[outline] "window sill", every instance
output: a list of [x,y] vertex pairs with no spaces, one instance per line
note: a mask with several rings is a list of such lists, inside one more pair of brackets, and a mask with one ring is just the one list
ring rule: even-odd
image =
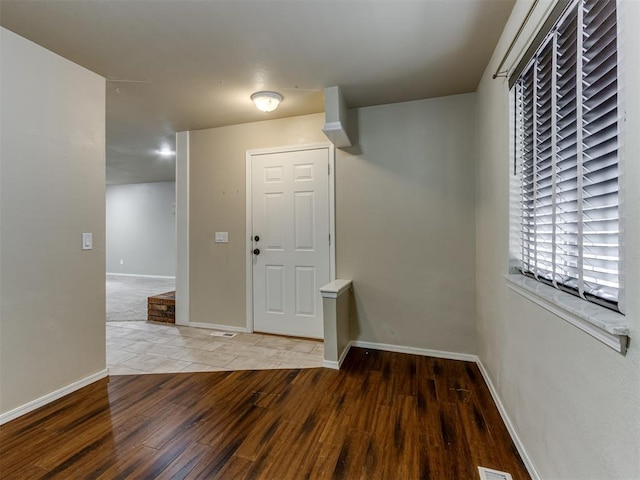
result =
[[512,274],[507,276],[507,284],[510,289],[528,299],[575,326],[624,355],[627,349],[629,341],[629,330],[625,316],[561,291],[530,278],[520,274]]

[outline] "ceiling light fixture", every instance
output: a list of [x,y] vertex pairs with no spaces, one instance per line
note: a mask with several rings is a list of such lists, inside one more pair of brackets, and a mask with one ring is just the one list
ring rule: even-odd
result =
[[251,95],[251,99],[255,104],[258,109],[266,113],[274,111],[278,107],[279,103],[283,100],[283,96],[277,92],[265,91],[260,91],[262,92],[257,92]]
[[171,149],[167,147],[163,147],[162,149],[158,150],[158,153],[160,156],[167,157],[171,156],[175,154],[175,152],[171,150]]

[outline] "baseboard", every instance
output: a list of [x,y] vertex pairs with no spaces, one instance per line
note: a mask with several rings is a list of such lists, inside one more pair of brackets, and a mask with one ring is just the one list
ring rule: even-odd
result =
[[326,360],[323,359],[322,365],[324,368],[335,369],[333,370],[338,370],[340,369],[339,362]]
[[91,375],[55,391],[41,397],[0,415],[0,425],[4,424],[67,395],[88,385],[108,376],[108,369],[103,370]]
[[339,357],[338,361],[323,360],[323,367],[338,370],[340,369],[353,343],[350,341],[345,348]]
[[206,323],[196,322],[190,322],[185,326],[200,328],[218,330],[234,332],[246,333],[247,331],[246,327],[242,327],[232,326],[217,324]]
[[498,409],[502,419],[525,465],[529,474],[533,480],[540,480],[540,476],[537,471],[523,444],[516,431],[514,426],[509,417],[496,389],[493,384],[487,371],[479,358],[477,358],[476,362],[487,385],[494,401]]
[[118,276],[133,277],[146,278],[167,279],[171,279],[175,280],[176,276],[172,276],[150,275],[135,274],[119,273],[113,273],[107,272],[106,275],[109,276]]
[[428,349],[413,347],[379,343],[362,341],[351,341],[351,346],[356,347],[387,351],[399,353],[403,353],[447,359],[473,362],[477,361],[477,355]]
[[342,365],[351,348],[354,342],[350,341],[345,348],[341,354],[338,360],[338,370]]

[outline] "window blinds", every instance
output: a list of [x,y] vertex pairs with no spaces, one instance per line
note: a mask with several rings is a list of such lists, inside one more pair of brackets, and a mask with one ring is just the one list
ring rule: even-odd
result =
[[572,2],[542,42],[535,54],[515,82],[516,114],[516,158],[522,178],[522,271],[550,285],[617,310],[620,284],[619,263],[618,134],[617,31],[616,0],[582,0]]

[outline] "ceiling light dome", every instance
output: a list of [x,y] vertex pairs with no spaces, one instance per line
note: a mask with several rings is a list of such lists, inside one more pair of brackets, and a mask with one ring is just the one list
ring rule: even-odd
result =
[[255,92],[251,97],[257,108],[262,111],[267,113],[275,110],[283,99],[282,95],[276,92],[267,91]]

